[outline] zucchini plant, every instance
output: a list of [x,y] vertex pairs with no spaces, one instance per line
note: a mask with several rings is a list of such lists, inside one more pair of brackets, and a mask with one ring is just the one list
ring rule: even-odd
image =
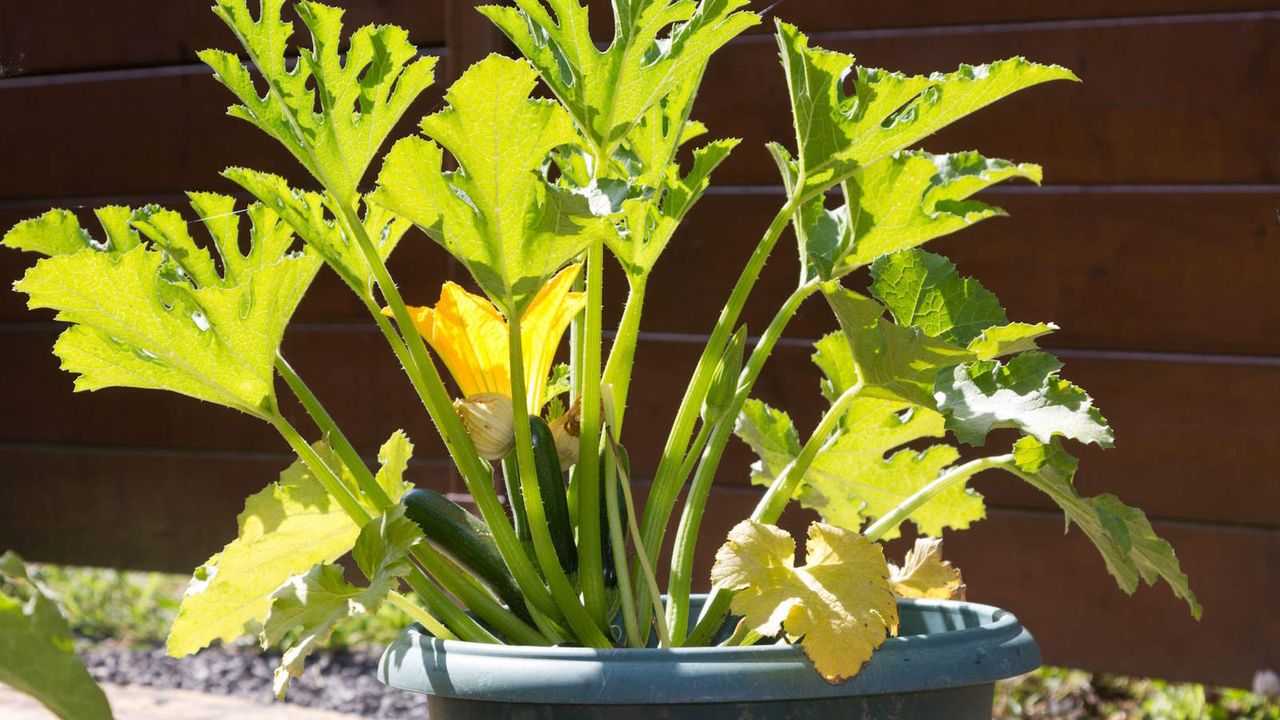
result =
[[[1056,325],[1011,321],[993,294],[921,245],[1004,213],[973,196],[1005,180],[1041,181],[1041,168],[965,152],[935,154],[918,148],[926,137],[1008,95],[1074,74],[1018,57],[925,76],[859,66],[852,56],[815,47],[797,28],[779,21],[775,30],[796,136],[770,145],[786,196],[743,266],[682,394],[643,506],[635,502],[623,429],[650,274],[738,140],[710,139],[692,109],[713,53],[762,20],[740,0],[613,0],[613,37],[598,43],[580,0],[525,0],[479,8],[511,41],[522,57],[489,56],[464,71],[414,133],[388,144],[388,136],[432,81],[436,58],[420,54],[401,27],[367,26],[344,35],[342,10],[306,0],[293,7],[309,40],[297,46],[281,0],[216,0],[214,11],[241,45],[239,54],[209,49],[200,55],[235,99],[228,113],[280,141],[311,177],[301,187],[266,172],[233,166],[223,174],[253,199],[245,208],[229,195],[191,193],[191,209],[104,207],[93,233],[66,210],[52,210],[10,229],[3,245],[43,255],[15,287],[69,326],[53,348],[80,391],[132,386],[180,393],[257,417],[278,432],[298,457],[277,481],[247,500],[236,538],[195,572],[167,644],[175,657],[259,627],[264,645],[283,647],[278,693],[342,617],[392,602],[438,637],[485,643],[642,647],[710,644],[732,611],[743,619],[726,644],[776,637],[799,643],[828,681],[851,677],[898,626],[896,597],[956,597],[964,591],[959,572],[941,557],[940,537],[984,518],[983,498],[967,484],[977,474],[996,470],[1041,490],[1090,538],[1124,591],[1161,580],[1201,613],[1173,552],[1140,512],[1110,495],[1078,495],[1069,442],[1111,446],[1112,430],[1085,391],[1059,375],[1063,364],[1038,345]],[[322,267],[337,274],[364,306],[413,386],[470,495],[475,513],[405,480],[413,445],[402,431],[391,435],[371,468],[280,350],[289,319]],[[833,331],[814,346],[826,411],[808,434],[751,394],[791,319],[809,301],[830,306]],[[759,455],[750,480],[766,488],[752,514],[732,530],[715,558],[711,594],[697,618],[690,612],[694,552],[725,449],[737,436]],[[469,284],[445,283],[434,306],[423,305],[430,288],[396,285],[386,261],[400,243],[430,241],[467,269]],[[796,237],[801,273],[761,334],[749,340],[740,316],[788,227]],[[774,524],[793,501],[817,513],[800,566],[793,539]],[[605,342],[605,269],[620,266],[628,295],[619,323]],[[899,566],[887,562],[881,545],[909,521],[922,538]],[[279,410],[276,376],[307,411],[315,427],[296,428]],[[349,553],[365,580],[351,581],[337,562]],[[658,576],[659,552],[672,546],[665,584]]]

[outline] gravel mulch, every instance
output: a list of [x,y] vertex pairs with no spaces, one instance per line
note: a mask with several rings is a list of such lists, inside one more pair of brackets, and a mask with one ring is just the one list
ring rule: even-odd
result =
[[[207,693],[238,696],[264,702],[272,700],[271,679],[279,656],[233,647],[213,647],[187,658],[175,659],[168,656],[163,648],[150,649],[124,646],[118,643],[107,642],[84,647],[80,653],[92,675],[100,682],[193,690]],[[370,717],[393,719],[426,717],[425,697],[385,686],[376,678],[377,654],[355,653],[322,653],[309,661],[303,677],[294,679],[289,686],[287,703]]]

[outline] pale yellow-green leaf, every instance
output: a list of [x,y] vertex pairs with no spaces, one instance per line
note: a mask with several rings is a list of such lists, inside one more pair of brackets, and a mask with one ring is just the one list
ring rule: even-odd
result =
[[902,567],[890,563],[891,581],[895,595],[904,598],[921,598],[955,600],[965,600],[965,589],[960,571],[942,557],[942,540],[934,538],[918,538],[912,549],[907,552]]
[[[194,572],[168,639],[169,654],[180,657],[193,653],[217,640],[232,641],[241,636],[250,622],[263,623],[271,604],[271,593],[289,578],[305,572],[315,564],[332,563],[352,549],[360,530],[303,464],[298,461],[282,473],[279,482],[250,497],[238,520],[238,537]],[[401,475],[412,447],[399,431],[384,445],[379,457],[386,463],[378,479],[394,503],[407,489]],[[316,443],[316,450],[330,467],[340,471],[349,485],[357,482],[325,443]]]
[[821,523],[810,524],[805,565],[795,566],[795,543],[787,533],[774,526],[747,520],[735,526],[717,553],[712,575],[712,585],[735,592],[731,607],[754,631],[765,636],[783,635],[789,642],[799,642],[819,673],[830,682],[839,682],[856,674],[888,636],[896,634],[898,626],[897,603],[889,584],[889,571],[880,546],[855,533]]
[[369,581],[365,588],[346,582],[342,566],[318,563],[303,574],[290,578],[273,593],[271,606],[263,627],[263,647],[279,646],[284,649],[280,663],[274,673],[273,688],[278,698],[283,698],[291,677],[301,677],[307,657],[326,642],[337,623],[354,615],[374,612],[397,583],[397,578],[407,573],[411,567],[408,555],[410,548],[422,540],[422,531],[415,523],[404,517],[404,507],[397,505],[364,525],[355,542],[353,553],[356,563]]

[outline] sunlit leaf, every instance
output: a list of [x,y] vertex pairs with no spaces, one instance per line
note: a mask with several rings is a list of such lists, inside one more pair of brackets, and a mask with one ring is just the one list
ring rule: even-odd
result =
[[1141,580],[1150,585],[1163,578],[1176,596],[1186,601],[1193,617],[1200,619],[1202,609],[1189,586],[1187,577],[1181,570],[1172,546],[1157,535],[1143,512],[1123,503],[1115,495],[1106,494],[1088,498],[1079,496],[1073,484],[1077,462],[1056,439],[1046,444],[1027,435],[1014,446],[1014,459],[1006,468],[1046,494],[1063,509],[1069,523],[1075,523],[1090,539],[1102,555],[1110,572],[1124,592],[1132,594]]
[[1114,443],[1112,430],[1088,394],[1083,389],[1057,376],[1063,364],[1051,355],[1036,350],[1017,355],[1006,363],[989,360],[972,363],[941,374],[936,385],[937,406],[947,415],[947,426],[965,443],[981,445],[992,428],[1015,427],[1045,442],[1056,436],[1109,447]]
[[[315,564],[332,563],[352,549],[360,530],[300,460],[281,473],[279,482],[248,498],[238,521],[238,537],[194,572],[168,638],[168,654],[177,657],[192,654],[216,640],[231,642],[243,635],[248,624],[264,622],[271,605],[271,594],[291,577],[305,572]],[[376,478],[394,503],[409,489],[402,476],[413,447],[401,431],[396,433],[384,444],[378,456],[383,465]],[[313,446],[329,467],[343,474],[345,481],[353,485],[356,480],[323,441]]]
[[855,533],[817,522],[810,525],[806,550],[806,565],[795,566],[795,543],[787,533],[774,526],[747,520],[734,527],[717,554],[711,577],[714,586],[733,591],[732,610],[763,637],[781,635],[791,642],[799,642],[819,673],[830,682],[839,682],[856,674],[888,636],[896,634],[898,626],[897,604],[889,583],[889,571],[880,546]]
[[964,600],[966,590],[960,571],[942,557],[942,540],[933,538],[919,538],[907,553],[901,567],[890,564],[890,581],[897,596],[904,598],[921,598],[955,600]]
[[542,78],[573,116],[577,125],[596,147],[608,148],[620,141],[654,104],[669,96],[680,84],[700,77],[710,56],[737,35],[760,21],[756,13],[741,11],[747,0],[704,0],[700,2],[665,0],[629,0],[614,3],[616,14],[612,42],[600,47],[589,34],[589,9],[577,0],[515,0],[516,7],[491,5],[479,8],[502,30],[537,69]]
[[17,225],[5,236],[4,245],[59,253],[38,262],[14,287],[29,296],[28,307],[56,309],[58,320],[71,324],[54,346],[65,370],[77,374],[76,390],[130,387],[168,390],[261,416],[275,411],[274,362],[286,326],[319,268],[319,258],[311,253],[289,253],[293,234],[274,212],[260,205],[250,206],[249,253],[241,254],[241,220],[230,197],[193,193],[192,206],[211,235],[220,261],[220,270],[207,249],[195,244],[186,222],[175,212],[151,206],[135,211],[112,207],[98,211],[108,239],[96,242],[62,210]]
[[[862,168],[909,147],[938,130],[987,105],[1020,90],[1051,80],[1076,79],[1066,68],[1036,64],[1019,57],[977,66],[963,65],[953,73],[912,76],[853,65],[853,56],[810,46],[807,37],[788,23],[778,22],[778,40],[787,76],[796,133],[797,153],[794,160],[781,154],[781,147],[774,152],[793,179],[803,178],[803,186],[795,189],[802,199],[811,198]],[[851,82],[852,92],[845,91]]]
[[[242,104],[230,106],[228,114],[252,123],[284,145],[322,184],[335,192],[343,203],[355,198],[357,186],[386,137],[421,92],[433,82],[435,57],[420,56],[404,29],[390,25],[362,27],[344,38],[342,34],[342,9],[305,1],[295,5],[311,36],[311,48],[289,47],[294,25],[281,19],[283,0],[262,0],[257,18],[252,15],[245,0],[215,0],[214,11],[234,33],[247,52],[250,66],[235,55],[221,50],[202,50],[199,57],[214,70],[215,78],[229,89]],[[265,81],[265,88],[256,84],[251,68]]]
[[342,566],[318,563],[304,574],[290,578],[272,594],[270,608],[263,627],[264,646],[280,646],[285,649],[274,675],[273,688],[278,699],[284,697],[290,678],[302,676],[306,658],[325,643],[338,623],[354,615],[373,613],[412,565],[407,552],[424,537],[418,525],[404,517],[404,506],[397,505],[364,526],[355,542],[353,554],[357,564],[368,580],[368,586],[361,587],[346,582]]

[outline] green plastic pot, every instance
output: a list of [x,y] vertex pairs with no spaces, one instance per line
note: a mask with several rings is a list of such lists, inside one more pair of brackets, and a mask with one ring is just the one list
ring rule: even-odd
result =
[[771,644],[732,648],[612,649],[521,647],[438,640],[417,627],[409,628],[386,649],[380,664],[380,680],[394,687],[428,695],[428,716],[433,720],[633,720],[667,718],[682,720],[990,720],[996,681],[1034,670],[1042,662],[1035,641],[1013,614],[990,606],[964,602],[901,600],[899,637],[889,638],[857,676],[841,685],[828,684],[816,673],[798,646]]

